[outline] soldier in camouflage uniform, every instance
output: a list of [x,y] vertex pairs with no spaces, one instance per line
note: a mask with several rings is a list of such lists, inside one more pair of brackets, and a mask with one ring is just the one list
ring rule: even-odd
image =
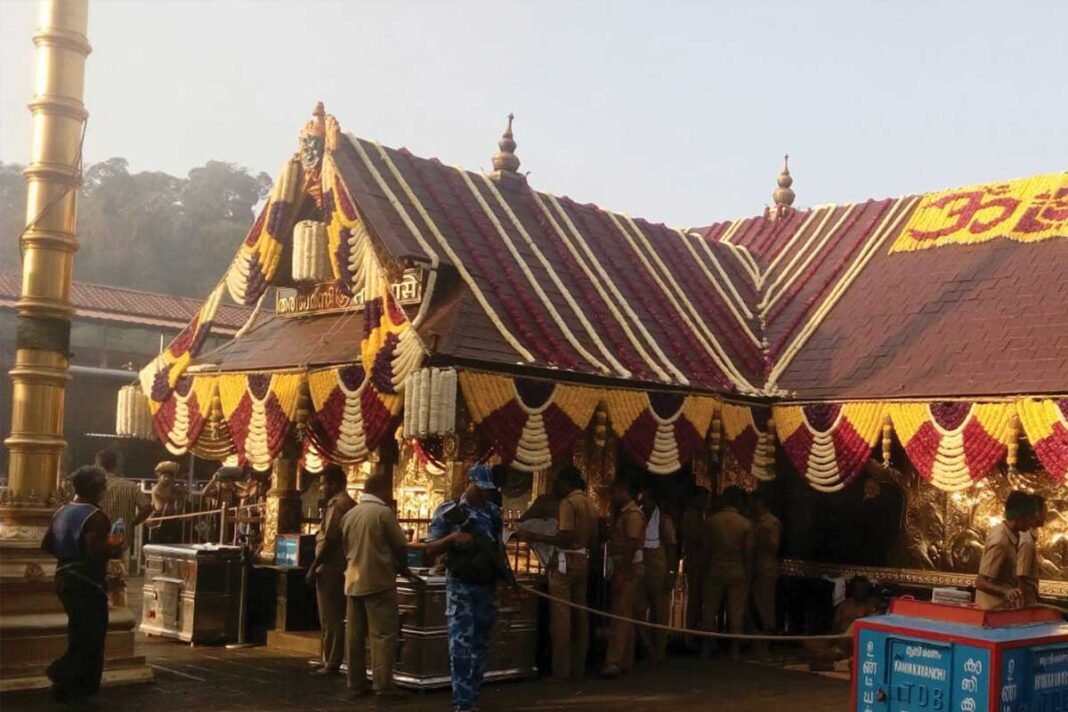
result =
[[502,522],[500,508],[487,497],[487,493],[496,490],[489,466],[477,465],[468,472],[469,485],[458,502],[446,502],[437,509],[429,526],[427,541],[428,553],[451,552],[458,561],[462,551],[478,545],[479,541],[498,555],[497,565],[486,578],[471,570],[463,571],[449,562],[446,585],[446,608],[454,710],[464,712],[474,709],[478,701],[488,656],[490,635],[497,613],[496,580],[508,575],[502,545]]

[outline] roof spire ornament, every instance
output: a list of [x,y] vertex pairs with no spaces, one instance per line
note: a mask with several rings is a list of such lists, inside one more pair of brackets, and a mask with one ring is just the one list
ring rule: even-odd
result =
[[795,199],[795,193],[791,188],[793,179],[789,171],[788,165],[789,155],[785,153],[784,158],[784,166],[777,179],[778,188],[773,192],[774,208],[774,213],[776,218],[782,217],[791,210]]
[[517,145],[513,135],[512,124],[515,114],[509,113],[507,126],[498,143],[499,150],[492,158],[492,163],[494,170],[492,177],[499,181],[506,180],[524,180],[517,172],[521,163],[515,152]]

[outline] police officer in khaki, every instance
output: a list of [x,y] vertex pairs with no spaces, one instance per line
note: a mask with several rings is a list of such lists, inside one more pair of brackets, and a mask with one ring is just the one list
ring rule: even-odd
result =
[[[581,606],[586,606],[590,553],[596,545],[597,511],[584,490],[585,485],[580,471],[572,465],[566,465],[558,472],[554,485],[554,493],[559,500],[558,513],[558,535],[547,535],[520,530],[517,535],[525,541],[550,543],[556,546],[555,559],[551,564],[548,573],[548,593],[555,598]],[[572,608],[563,602],[554,601],[550,603],[552,653],[552,679],[560,681],[579,678],[584,675],[589,642],[589,617],[586,611]]]
[[[674,520],[660,507],[655,488],[647,487],[642,490],[639,504],[646,519],[645,536],[643,546],[644,575],[638,591],[635,615],[637,619],[665,626],[669,624],[670,604],[670,594],[674,587],[677,570],[677,537]],[[636,634],[654,667],[666,662],[667,632],[663,630],[639,627]]]
[[777,627],[777,612],[776,599],[779,570],[778,554],[780,549],[783,527],[778,518],[771,513],[762,495],[754,494],[750,499],[753,512],[754,534],[754,574],[752,586],[752,598],[761,631],[765,633],[773,633]]
[[[645,519],[640,508],[634,501],[632,485],[626,480],[616,479],[610,489],[613,517],[608,547],[609,563],[611,567],[610,588],[610,612],[615,615],[628,618],[633,617],[638,587],[644,574],[643,557],[643,545],[645,533]],[[633,624],[619,619],[612,619],[609,630],[609,641],[602,676],[612,678],[630,670],[633,666],[635,633]]]
[[[726,598],[727,628],[730,633],[739,634],[743,632],[753,566],[754,534],[753,523],[743,514],[747,495],[740,487],[727,487],[722,496],[723,507],[706,520],[703,550],[708,555],[702,616],[704,630],[712,630],[722,603]],[[709,657],[712,651],[711,641],[706,640],[702,649],[702,657]],[[731,657],[738,658],[740,648],[736,641],[731,644]]]
[[1042,503],[1025,491],[1015,490],[1010,493],[1006,500],[1004,521],[991,528],[986,540],[975,585],[976,591],[975,603],[984,610],[991,610],[1020,607],[1024,602],[1025,594],[1018,581],[1018,551],[1020,534],[1043,524],[1044,517]]

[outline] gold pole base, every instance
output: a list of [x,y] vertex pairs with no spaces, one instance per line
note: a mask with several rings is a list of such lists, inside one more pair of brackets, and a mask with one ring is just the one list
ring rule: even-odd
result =
[[[67,616],[54,592],[55,559],[40,549],[40,543],[53,513],[51,508],[7,505],[0,508],[0,691],[43,688],[51,685],[43,673],[48,665],[63,654],[67,647]],[[105,654],[105,684],[122,684],[152,680],[152,672],[135,650],[136,618],[128,609],[109,610],[109,625]]]

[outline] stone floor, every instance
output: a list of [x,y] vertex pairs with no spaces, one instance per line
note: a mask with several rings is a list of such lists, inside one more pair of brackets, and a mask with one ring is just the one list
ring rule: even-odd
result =
[[[350,701],[342,677],[324,679],[308,675],[307,655],[293,654],[261,647],[237,650],[214,647],[194,647],[172,642],[148,640],[142,649],[157,678],[152,684],[104,689],[87,709],[168,712],[178,710],[337,710],[389,708],[399,710],[449,710],[448,692],[417,693],[387,705],[378,705],[372,700]],[[538,710],[662,710],[715,709],[719,711],[771,712],[789,708],[806,712],[839,712],[849,707],[849,683],[810,674],[786,671],[778,667],[715,660],[701,661],[692,657],[674,657],[658,671],[641,671],[623,679],[608,681],[592,679],[573,684],[550,684],[536,681],[497,684],[486,688],[481,707],[484,712]],[[62,709],[44,692],[6,694],[0,698],[0,707],[6,712]]]

